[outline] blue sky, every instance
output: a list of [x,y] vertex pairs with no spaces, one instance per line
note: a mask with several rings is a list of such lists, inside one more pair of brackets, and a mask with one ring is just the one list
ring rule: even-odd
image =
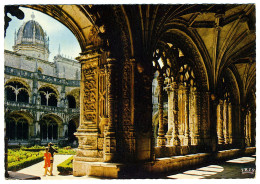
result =
[[58,21],[49,16],[38,11],[33,10],[28,8],[24,8],[20,7],[20,8],[25,14],[25,18],[22,20],[20,20],[15,17],[12,17],[9,13],[9,15],[12,19],[7,30],[6,35],[4,42],[4,49],[13,51],[12,47],[14,44],[14,34],[15,30],[18,31],[19,27],[24,23],[22,22],[26,22],[32,19],[31,17],[32,13],[33,12],[35,16],[34,20],[38,22],[46,32],[49,37],[50,41],[49,46],[50,54],[49,61],[51,62],[53,61],[53,57],[58,54],[59,43],[60,44],[61,52],[62,55],[68,57],[66,58],[71,58],[76,59],[74,58],[78,56],[81,51],[79,44],[77,40],[70,30]]

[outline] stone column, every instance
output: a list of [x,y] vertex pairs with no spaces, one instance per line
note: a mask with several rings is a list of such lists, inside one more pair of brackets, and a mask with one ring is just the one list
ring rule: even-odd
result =
[[98,161],[103,161],[103,150],[98,150],[98,138],[99,134],[98,129],[99,120],[98,113],[98,107],[99,95],[98,97],[99,90],[98,86],[99,74],[99,63],[100,55],[97,49],[89,45],[88,51],[82,54],[82,55],[76,59],[79,60],[81,64],[81,73],[80,96],[80,124],[77,130],[74,134],[78,139],[79,144],[76,155],[74,158],[74,167],[76,167],[72,174],[79,175],[80,171],[78,166],[82,165],[82,161],[91,161],[89,162]]
[[67,141],[68,139],[68,126],[65,122],[63,125],[63,130],[62,134],[63,132],[62,137],[64,137]]
[[17,120],[15,120],[15,131],[14,129],[15,133],[15,140],[17,140]]
[[184,105],[183,84],[180,84],[178,90],[178,117],[177,115],[178,119],[178,134],[179,132],[178,136],[180,141],[180,145],[183,146],[184,144],[184,128],[185,130],[184,121]]
[[104,151],[104,161],[109,162],[113,161],[116,152],[116,148],[115,129],[114,110],[115,106],[114,105],[115,101],[114,88],[114,79],[115,81],[114,73],[115,75],[114,66],[115,60],[113,59],[108,59],[107,62],[108,62],[107,67],[108,65],[107,72],[107,82],[108,102],[108,124],[104,133],[104,147],[103,145]]
[[225,144],[228,144],[229,143],[228,136],[228,104],[227,100],[224,100],[223,111],[223,122],[224,136],[224,140]]
[[190,131],[189,118],[189,88],[186,86],[185,85],[183,89],[184,95],[184,122],[185,126],[184,137],[185,135],[184,141],[184,145],[190,145],[191,143]]
[[200,141],[200,129],[199,114],[198,105],[199,107],[198,98],[198,93],[196,87],[193,87],[192,95],[193,97],[193,108],[192,106],[193,110],[194,116],[193,122],[194,120],[193,124],[194,123],[193,127],[194,127],[193,133],[194,137],[193,145],[199,145]]
[[[208,107],[210,107],[210,114],[208,114],[208,117],[210,117],[208,129],[208,132],[210,132],[209,138],[211,139],[209,143],[209,147],[210,147],[212,152],[218,151],[217,150],[217,143],[218,145],[217,136],[217,126],[216,128],[217,122],[217,113],[216,115],[217,109],[217,103],[215,94],[211,94],[210,96],[211,102],[210,100],[210,104],[208,104]],[[209,93],[208,92],[206,97],[207,97],[209,103],[209,98],[208,98]]]
[[172,85],[173,93],[172,91],[173,95],[173,122],[174,124],[172,134],[172,142],[174,146],[179,146],[180,144],[180,140],[178,136],[179,135],[178,126],[178,87],[176,82],[173,82]]
[[229,102],[228,107],[228,125],[229,137],[228,135],[229,140],[229,144],[232,144],[233,142],[233,130],[232,125],[233,127],[232,122],[232,106],[231,102]]
[[159,90],[159,102],[158,106],[159,116],[159,125],[157,141],[157,146],[164,146],[166,145],[166,141],[164,133],[163,120],[163,96],[162,96],[164,80],[164,77],[159,75],[157,79],[158,80]]
[[172,139],[173,131],[175,129],[174,126],[174,122],[173,105],[174,105],[173,92],[172,88],[170,84],[169,83],[167,87],[168,99],[168,131],[166,136],[167,140],[167,145],[172,146],[173,144],[174,139]]
[[219,103],[217,107],[217,132],[218,140],[218,144],[222,144],[224,143],[223,128],[223,100],[219,100]]
[[245,120],[245,124],[244,128],[245,134],[245,142],[248,147],[249,144],[249,134],[248,136],[249,130],[249,117],[248,113],[246,113]]
[[251,146],[252,138],[251,134],[252,134],[251,130],[252,124],[251,111],[249,111],[248,114],[248,145]]

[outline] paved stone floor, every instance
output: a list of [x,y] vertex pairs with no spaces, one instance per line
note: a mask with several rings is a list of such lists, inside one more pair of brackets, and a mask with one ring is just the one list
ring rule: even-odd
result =
[[255,172],[256,166],[255,165],[256,157],[257,156],[254,155],[250,156],[246,156],[217,163],[218,162],[214,163],[193,169],[184,171],[185,172],[175,173],[171,174],[166,177],[168,179],[240,179],[251,178],[255,178]]
[[[246,156],[230,160],[217,163],[213,163],[181,172],[173,173],[169,174],[165,177],[161,177],[161,179],[230,179],[255,178],[255,165],[256,155]],[[18,173],[28,174],[31,175],[40,176],[42,180],[76,180],[97,179],[99,178],[85,176],[81,177],[75,177],[72,175],[59,175],[59,172],[57,170],[57,165],[65,160],[72,155],[55,155],[53,176],[48,176],[44,177],[43,174],[44,174],[43,161],[27,168],[18,171]]]
[[59,173],[57,169],[57,165],[61,163],[73,155],[56,155],[55,154],[54,159],[53,176],[48,176],[50,175],[44,176],[44,170],[43,165],[44,167],[44,161],[38,163],[31,166],[18,171],[16,172],[26,174],[33,175],[41,177],[41,180],[69,180],[74,179],[78,180],[85,179],[95,179],[94,177],[90,177],[86,176],[82,177],[75,177],[72,175],[59,175]]

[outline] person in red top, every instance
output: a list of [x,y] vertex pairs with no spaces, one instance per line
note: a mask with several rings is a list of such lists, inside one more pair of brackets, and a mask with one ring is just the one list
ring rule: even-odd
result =
[[50,164],[51,154],[49,151],[49,148],[47,147],[45,148],[44,159],[44,165],[45,171],[43,176],[47,176],[46,175],[48,171],[50,174],[50,170],[49,172],[48,167],[50,167],[51,163]]

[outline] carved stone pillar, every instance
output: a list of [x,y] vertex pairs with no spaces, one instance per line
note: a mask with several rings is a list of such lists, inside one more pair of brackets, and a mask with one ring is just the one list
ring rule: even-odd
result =
[[228,104],[227,100],[224,100],[223,111],[223,124],[224,136],[224,140],[225,144],[228,144],[229,143],[228,136]]
[[[98,125],[99,121],[98,116],[98,94],[99,64],[99,60],[100,54],[93,48],[89,48],[89,51],[83,54],[78,59],[81,64],[81,74],[80,97],[80,124],[77,130],[74,134],[78,139],[79,144],[76,155],[74,158],[74,162],[81,161],[103,161],[103,150],[98,150]],[[78,170],[73,173],[79,172]]]
[[251,146],[252,138],[251,134],[252,134],[251,128],[252,126],[252,119],[251,115],[252,117],[251,112],[250,110],[248,113],[248,145]]
[[189,88],[185,86],[183,89],[184,95],[184,119],[185,129],[184,134],[185,138],[184,141],[184,145],[190,145],[191,143],[190,131],[189,118]]
[[36,139],[40,140],[40,126],[39,121],[35,121],[34,127],[35,125],[35,131],[34,135],[36,136]]
[[168,99],[168,131],[166,136],[167,140],[167,145],[171,146],[172,144],[173,146],[173,140],[175,139],[172,139],[173,132],[174,126],[174,114],[173,109],[174,101],[173,96],[174,96],[172,88],[170,84],[169,83],[167,87]]
[[207,111],[211,113],[206,117],[210,117],[208,124],[209,124],[208,127],[209,128],[207,132],[210,132],[209,138],[210,137],[209,147],[213,153],[214,152],[217,151],[217,146],[218,142],[217,137],[217,113],[216,115],[217,109],[217,105],[216,96],[213,94],[209,95],[211,94],[207,92],[206,94],[207,96],[205,97],[211,97],[207,99],[208,103],[210,98],[211,99],[210,104],[209,102],[208,106],[210,109],[210,111]]
[[108,86],[107,84],[108,100],[108,123],[107,128],[104,134],[104,161],[109,162],[113,161],[115,153],[116,153],[116,146],[115,131],[114,110],[115,106],[114,83],[115,78],[114,75],[115,75],[114,66],[115,60],[113,59],[108,59],[107,62],[108,62],[107,67],[107,80]]
[[177,129],[179,134],[178,135],[180,141],[180,145],[183,146],[184,144],[184,127],[185,129],[184,120],[184,103],[183,86],[184,85],[180,84],[178,90],[178,117],[177,115],[178,119],[178,127]]
[[222,144],[224,143],[223,128],[223,100],[219,100],[219,103],[217,107],[217,132],[218,140],[218,144]]
[[159,90],[159,102],[158,106],[159,116],[159,125],[157,141],[157,146],[165,146],[166,144],[166,139],[164,134],[163,119],[163,93],[162,95],[163,90],[164,78],[163,76],[158,76],[158,80]]
[[63,138],[68,139],[68,124],[64,123],[63,126],[62,137],[65,137]]
[[198,97],[198,93],[196,87],[194,87],[192,93],[191,93],[193,97],[193,112],[194,116],[193,121],[193,128],[194,126],[193,133],[194,136],[193,137],[194,141],[193,139],[193,145],[199,145],[200,141],[200,130],[199,113],[199,108]]
[[244,128],[245,136],[245,143],[248,147],[249,143],[249,134],[248,136],[249,130],[248,132],[249,128],[249,118],[248,113],[246,113],[245,118]]
[[232,144],[233,142],[233,129],[232,126],[233,128],[232,122],[233,124],[232,119],[232,106],[231,102],[229,102],[228,107],[228,124],[229,138],[229,144]]
[[172,85],[172,90],[173,88],[172,94],[173,92],[173,122],[174,124],[172,134],[172,142],[174,146],[179,146],[180,144],[180,140],[178,136],[179,135],[178,126],[178,87],[176,82],[173,82]]

